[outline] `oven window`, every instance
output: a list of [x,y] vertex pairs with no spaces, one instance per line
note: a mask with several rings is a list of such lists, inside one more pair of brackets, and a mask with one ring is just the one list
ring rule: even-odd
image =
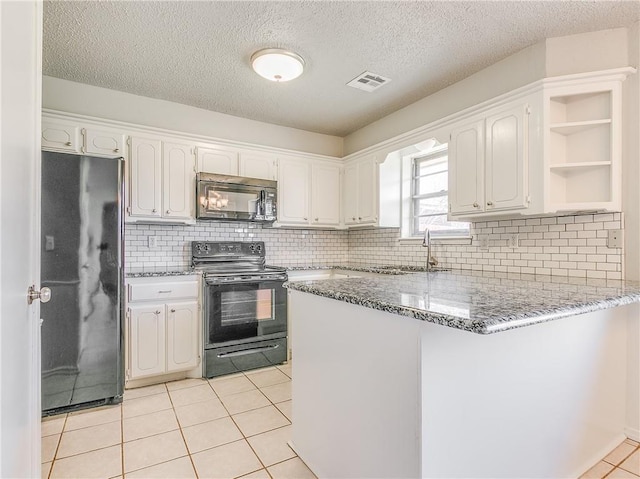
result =
[[229,191],[207,187],[205,190],[205,195],[199,199],[206,210],[212,212],[244,212],[252,214],[256,213],[256,205],[258,198],[258,193],[254,192],[245,192]]
[[259,290],[239,291],[230,291],[221,293],[221,326],[228,326],[233,324],[273,320],[274,312],[273,290],[269,289],[257,289]]

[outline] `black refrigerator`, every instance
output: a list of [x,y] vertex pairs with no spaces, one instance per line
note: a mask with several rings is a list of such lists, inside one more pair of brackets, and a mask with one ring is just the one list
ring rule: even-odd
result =
[[41,212],[41,285],[51,289],[51,301],[41,304],[42,414],[47,415],[122,401],[124,387],[122,290],[123,286],[123,158],[103,158],[42,151]]

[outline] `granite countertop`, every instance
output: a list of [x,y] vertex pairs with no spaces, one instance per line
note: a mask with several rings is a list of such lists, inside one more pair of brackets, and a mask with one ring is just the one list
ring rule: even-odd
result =
[[427,270],[424,267],[383,265],[382,266],[368,265],[352,265],[333,265],[311,266],[307,265],[303,266],[284,266],[289,271],[322,270],[342,270],[368,272],[375,273],[393,275],[403,275],[412,272],[423,272]]
[[481,334],[489,334],[588,312],[619,306],[640,301],[640,284],[636,282],[613,280],[594,280],[553,276],[499,273],[481,273],[458,271],[424,272],[368,278],[353,278],[290,282],[285,284],[287,288],[451,327]]

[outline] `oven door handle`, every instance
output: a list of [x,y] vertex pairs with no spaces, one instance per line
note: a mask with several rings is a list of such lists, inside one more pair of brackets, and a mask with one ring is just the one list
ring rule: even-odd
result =
[[250,279],[240,280],[225,281],[205,280],[206,284],[213,286],[219,286],[241,284],[253,283],[276,282],[284,282],[288,279],[281,277],[275,277],[266,277]]
[[242,350],[227,352],[219,353],[216,357],[221,358],[235,357],[260,352],[277,349],[280,345],[276,343],[275,345],[271,345],[263,347],[246,349]]

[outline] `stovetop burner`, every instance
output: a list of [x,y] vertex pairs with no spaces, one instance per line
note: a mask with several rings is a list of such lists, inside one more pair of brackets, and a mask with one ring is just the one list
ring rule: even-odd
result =
[[225,276],[260,274],[270,275],[280,273],[285,273],[285,268],[274,267],[265,265],[266,248],[264,242],[207,242],[193,241],[191,245],[192,255],[192,265],[196,270],[204,272],[206,276],[212,275]]

